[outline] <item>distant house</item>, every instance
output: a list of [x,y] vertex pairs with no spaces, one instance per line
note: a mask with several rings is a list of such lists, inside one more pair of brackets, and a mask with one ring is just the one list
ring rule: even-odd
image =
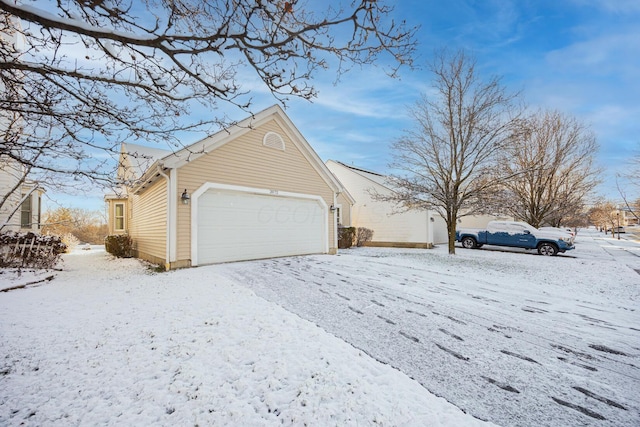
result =
[[325,164],[344,186],[355,201],[351,209],[349,225],[355,227],[364,227],[375,231],[372,240],[366,244],[372,246],[383,246],[425,248],[429,248],[436,244],[446,242],[447,238],[446,227],[443,219],[436,211],[413,211],[399,212],[393,203],[374,200],[372,193],[387,195],[392,191],[385,182],[386,177],[378,173],[345,164],[337,161],[330,160]]
[[23,180],[24,172],[23,166],[17,163],[15,160],[0,156],[0,200],[6,199],[0,208],[0,232],[6,231],[39,232],[40,228],[41,210],[41,197],[45,190],[35,182],[27,180]]
[[[372,194],[390,195],[392,191],[388,184],[384,175],[333,160],[329,160],[326,164],[329,169],[339,180],[348,192],[355,200],[351,208],[349,221],[346,225],[369,228],[374,231],[373,240],[366,245],[373,246],[427,248],[446,243],[448,239],[446,224],[444,218],[434,210],[421,210],[399,211],[394,203],[374,200]],[[491,220],[512,220],[512,217],[496,215],[475,215],[461,217],[458,221],[457,227],[485,227]]]
[[110,234],[128,234],[132,238],[135,255],[168,268],[177,268],[224,262],[306,254],[332,254],[337,252],[337,235],[338,207],[347,215],[350,207],[342,186],[321,160],[281,108],[273,106],[233,126],[175,152],[153,149],[131,144],[123,144],[117,176],[124,185],[119,191],[104,197],[108,205]]

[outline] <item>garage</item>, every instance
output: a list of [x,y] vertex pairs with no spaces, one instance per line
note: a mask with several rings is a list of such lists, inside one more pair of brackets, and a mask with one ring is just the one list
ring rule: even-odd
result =
[[[128,143],[122,145],[118,181],[128,183],[122,193],[109,198],[109,227],[131,237],[133,255],[168,269],[172,269],[234,261],[309,254],[336,254],[338,249],[338,212],[347,219],[354,200],[327,167],[280,107],[276,105],[254,114],[236,124],[175,151],[164,150]],[[122,217],[127,220],[122,228]]]
[[319,197],[307,195],[277,192],[273,190],[216,188],[225,186],[210,184],[203,189],[194,201],[194,228],[192,248],[196,248],[196,252],[192,257],[193,266],[215,263],[327,252],[327,204]]

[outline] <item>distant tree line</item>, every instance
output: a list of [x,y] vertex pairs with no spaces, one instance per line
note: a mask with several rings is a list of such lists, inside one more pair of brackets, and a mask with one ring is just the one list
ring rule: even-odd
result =
[[107,227],[106,222],[103,216],[100,212],[82,209],[61,207],[51,211],[45,212],[43,219],[43,224],[41,230],[42,234],[52,235],[61,237],[67,246],[71,248],[79,243],[98,244],[104,244],[105,238],[107,234]]

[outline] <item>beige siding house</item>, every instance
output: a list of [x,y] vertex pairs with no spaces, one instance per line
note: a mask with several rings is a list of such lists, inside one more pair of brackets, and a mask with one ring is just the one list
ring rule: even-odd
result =
[[234,126],[176,152],[158,150],[131,144],[123,144],[118,177],[124,183],[121,190],[104,198],[108,204],[110,234],[128,234],[132,237],[135,255],[168,268],[178,268],[223,262],[317,253],[336,253],[337,243],[338,204],[342,202],[342,213],[350,209],[349,199],[344,197],[342,185],[332,174],[279,106],[273,106]]

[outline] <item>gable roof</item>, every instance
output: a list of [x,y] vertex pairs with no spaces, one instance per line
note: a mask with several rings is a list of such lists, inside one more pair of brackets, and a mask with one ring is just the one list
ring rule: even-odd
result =
[[357,167],[349,165],[339,161],[333,160],[329,160],[329,161],[348,169],[354,173],[358,174],[366,179],[384,187],[390,189],[386,176],[372,171]]
[[[123,153],[128,159],[129,164],[122,165],[130,169],[140,183],[133,191],[139,190],[159,177],[157,170],[177,169],[203,156],[207,155],[226,144],[272,120],[276,121],[310,164],[335,193],[341,193],[345,191],[343,186],[327,167],[279,105],[274,105],[212,135],[174,152],[131,144],[123,144]],[[136,152],[137,156],[125,155]]]
[[121,149],[120,164],[118,170],[118,176],[127,181],[140,178],[155,162],[172,154],[172,151],[129,143],[123,143]]

